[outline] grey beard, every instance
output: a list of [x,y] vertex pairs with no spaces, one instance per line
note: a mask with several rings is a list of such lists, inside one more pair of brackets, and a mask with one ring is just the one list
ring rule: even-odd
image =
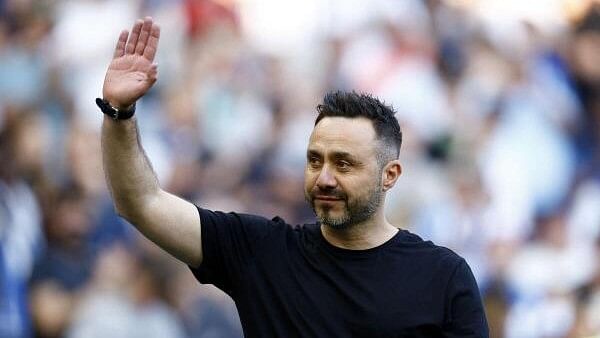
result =
[[343,216],[335,218],[327,216],[328,211],[323,211],[323,215],[319,215],[315,207],[314,200],[307,196],[307,197],[317,218],[321,224],[324,224],[334,229],[339,230],[347,229],[355,225],[363,222],[369,219],[377,211],[381,204],[383,192],[381,190],[381,184],[379,184],[369,194],[368,200],[358,200],[353,204],[345,206],[345,212]]

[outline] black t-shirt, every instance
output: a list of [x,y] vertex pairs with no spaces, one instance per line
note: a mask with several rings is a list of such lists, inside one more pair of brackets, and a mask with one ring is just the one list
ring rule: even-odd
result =
[[278,217],[269,220],[255,215],[215,212],[200,208],[203,263],[192,272],[200,282],[213,284],[231,296],[237,305],[245,337],[488,337],[487,323],[476,283],[466,261],[447,248],[439,247],[405,230],[401,230],[383,245],[367,250],[349,250],[336,247],[326,242],[317,224],[292,227]]

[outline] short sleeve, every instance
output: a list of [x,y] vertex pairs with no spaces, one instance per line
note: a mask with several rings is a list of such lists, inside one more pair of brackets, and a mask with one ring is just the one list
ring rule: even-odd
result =
[[197,280],[204,284],[213,284],[231,296],[244,271],[254,258],[260,249],[261,243],[274,229],[279,223],[259,216],[231,212],[227,213],[198,208],[201,222],[201,238],[203,257],[202,263],[198,268],[190,268]]
[[465,260],[461,258],[451,278],[447,287],[446,300],[446,312],[448,316],[446,322],[445,332],[447,337],[470,337],[485,338],[489,337],[489,331],[484,309],[476,282],[472,272]]

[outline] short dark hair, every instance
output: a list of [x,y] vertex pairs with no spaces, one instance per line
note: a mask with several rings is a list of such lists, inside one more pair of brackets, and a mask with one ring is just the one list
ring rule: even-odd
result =
[[395,111],[392,106],[386,104],[370,94],[351,92],[336,91],[327,93],[324,97],[323,102],[316,107],[318,115],[315,121],[315,126],[325,117],[345,117],[349,118],[364,117],[371,120],[378,140],[381,142],[382,146],[378,153],[378,160],[381,166],[390,161],[398,158],[402,142],[402,134],[400,126],[395,116]]

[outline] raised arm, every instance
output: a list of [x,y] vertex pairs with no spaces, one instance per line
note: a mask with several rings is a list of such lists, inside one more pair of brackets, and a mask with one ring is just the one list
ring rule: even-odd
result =
[[[161,189],[151,165],[142,147],[135,116],[125,120],[115,120],[105,115],[102,127],[102,146],[103,164],[107,182],[117,213],[132,223],[148,238],[172,255],[191,266],[199,266],[202,260],[202,253],[200,233],[200,219],[194,205]],[[157,66],[154,61],[160,35],[160,28],[148,17],[143,20],[137,20],[130,34],[126,31],[121,31],[112,60],[107,71],[103,87],[103,96],[114,108],[125,109],[130,107],[151,88],[157,79]]]

